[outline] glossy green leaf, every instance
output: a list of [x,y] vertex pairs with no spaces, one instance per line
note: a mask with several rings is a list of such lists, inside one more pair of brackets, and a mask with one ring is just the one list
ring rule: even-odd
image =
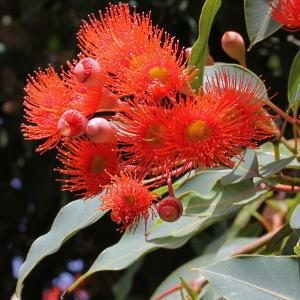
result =
[[244,153],[244,154],[241,158],[237,163],[237,164],[230,174],[227,175],[221,178],[221,184],[226,185],[239,182],[244,181],[251,178],[259,176],[259,171],[258,160],[255,151],[251,149],[247,149]]
[[250,42],[249,50],[258,42],[268,37],[281,28],[282,25],[276,21],[272,19],[271,14],[271,9],[268,4],[270,0],[244,0],[244,6],[246,25],[248,35]]
[[300,50],[299,50],[294,59],[290,70],[288,85],[288,99],[291,105],[299,102],[300,100]]
[[227,299],[232,300],[294,300],[299,299],[300,291],[300,281],[299,277],[300,259],[295,257],[259,256],[242,256],[221,261],[215,264],[199,268],[200,274],[206,277],[211,284]]
[[[180,277],[184,278],[185,280],[189,282],[198,278],[199,277],[199,273],[193,269],[206,266],[216,262],[230,256],[232,252],[238,249],[253,240],[253,238],[238,238],[224,244],[215,251],[200,256],[186,263],[178,268],[167,277],[159,286],[151,297],[151,299],[154,299],[166,291],[179,284],[180,282]],[[164,297],[165,300],[180,300],[180,293],[177,291],[168,296]]]
[[[274,148],[272,143],[271,142],[267,142],[263,144],[262,144],[259,148],[255,150],[257,155],[259,164],[260,166],[264,166],[271,163],[275,161]],[[293,153],[283,144],[279,144],[280,154],[280,158],[282,159],[289,158],[293,156]],[[294,159],[289,163],[289,167],[294,168],[300,168],[300,163],[295,159]]]
[[25,279],[35,266],[43,259],[47,256],[57,251],[62,245],[67,240],[80,230],[94,223],[102,217],[106,213],[97,209],[100,204],[99,197],[95,197],[87,200],[77,200],[70,203],[63,207],[58,213],[49,232],[35,240],[31,246],[26,258],[20,269],[16,290],[17,295],[21,295],[22,286]]
[[197,91],[202,84],[203,78],[204,68],[207,58],[209,50],[208,43],[209,36],[212,24],[215,17],[221,5],[221,0],[206,0],[202,9],[199,21],[199,34],[197,39],[195,43],[192,48],[191,55],[189,61],[189,66],[197,68],[198,72],[197,73],[197,78],[192,82],[191,86]]

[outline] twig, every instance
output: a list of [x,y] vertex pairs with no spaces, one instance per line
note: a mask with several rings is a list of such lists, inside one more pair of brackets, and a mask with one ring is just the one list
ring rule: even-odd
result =
[[277,229],[267,233],[254,241],[253,241],[237,250],[232,252],[232,256],[243,255],[241,254],[246,254],[255,250],[263,246],[272,239],[275,234],[282,228],[282,226],[278,228]]

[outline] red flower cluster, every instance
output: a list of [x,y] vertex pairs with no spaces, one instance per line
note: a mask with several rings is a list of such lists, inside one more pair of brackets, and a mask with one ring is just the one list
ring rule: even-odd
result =
[[105,188],[100,209],[111,210],[112,220],[121,225],[121,229],[132,229],[142,217],[146,222],[151,212],[155,213],[157,198],[142,182],[145,177],[151,176],[156,184],[160,184],[173,175],[179,175],[193,168],[204,168],[222,165],[233,166],[232,158],[240,156],[244,147],[256,147],[256,142],[271,135],[273,130],[269,124],[270,118],[263,108],[266,98],[255,84],[242,76],[231,75],[225,70],[217,73],[197,95],[189,86],[195,74],[187,66],[178,43],[165,32],[153,26],[148,15],[131,12],[127,4],[110,5],[105,14],[100,13],[99,19],[91,15],[89,22],[84,22],[78,35],[81,51],[78,61],[68,64],[68,68],[59,75],[51,68],[43,72],[39,70],[34,77],[30,77],[26,90],[27,94],[24,101],[26,122],[22,126],[25,138],[33,140],[46,139],[36,150],[42,152],[54,147],[58,148],[58,158],[63,166],[56,169],[66,176],[63,188],[70,191],[75,191],[86,198],[97,195]]

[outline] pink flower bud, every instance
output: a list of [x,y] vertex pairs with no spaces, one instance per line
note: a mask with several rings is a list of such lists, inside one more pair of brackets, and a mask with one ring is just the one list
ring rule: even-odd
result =
[[118,97],[109,91],[105,88],[103,88],[102,93],[101,99],[98,108],[99,111],[110,111],[117,107],[118,105]]
[[77,81],[83,84],[88,87],[101,87],[105,84],[106,76],[105,72],[101,66],[98,62],[90,58],[83,58],[75,66],[73,71]]
[[180,200],[174,197],[170,196],[168,196],[160,201],[158,208],[158,213],[161,219],[167,222],[172,222],[176,221],[181,217],[183,212],[183,208],[182,204]]
[[114,127],[105,119],[100,117],[96,117],[88,121],[86,128],[86,134],[90,140],[96,143],[112,143],[116,141],[116,131]]
[[84,133],[86,125],[88,120],[87,119],[84,115],[77,111],[72,109],[68,109],[70,110],[65,111],[62,115],[58,121],[57,126],[57,131],[61,136],[68,137],[75,137],[79,136]]
[[221,41],[222,47],[224,51],[227,54],[232,58],[237,60],[242,66],[246,66],[246,62],[245,53],[246,53],[245,44],[243,38],[239,33],[232,31],[228,31],[223,34]]

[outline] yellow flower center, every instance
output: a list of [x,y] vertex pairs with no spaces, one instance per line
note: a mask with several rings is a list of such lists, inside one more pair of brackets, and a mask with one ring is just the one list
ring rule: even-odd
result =
[[160,134],[162,130],[162,126],[161,126],[157,124],[151,124],[147,129],[145,133],[145,137],[144,140],[151,145],[154,146],[160,145],[162,142],[162,140]]
[[189,124],[186,128],[185,132],[186,138],[189,141],[187,142],[195,143],[200,142],[207,138],[211,135],[212,131],[208,124],[204,121],[202,120],[198,120]]
[[105,167],[105,161],[104,157],[97,155],[92,159],[90,169],[92,173],[102,173],[104,171]]
[[166,82],[168,78],[168,72],[167,68],[154,67],[149,70],[150,79],[151,78],[153,80],[158,80],[162,82]]
[[129,204],[134,204],[135,202],[135,197],[132,195],[128,195],[124,196],[124,201]]

